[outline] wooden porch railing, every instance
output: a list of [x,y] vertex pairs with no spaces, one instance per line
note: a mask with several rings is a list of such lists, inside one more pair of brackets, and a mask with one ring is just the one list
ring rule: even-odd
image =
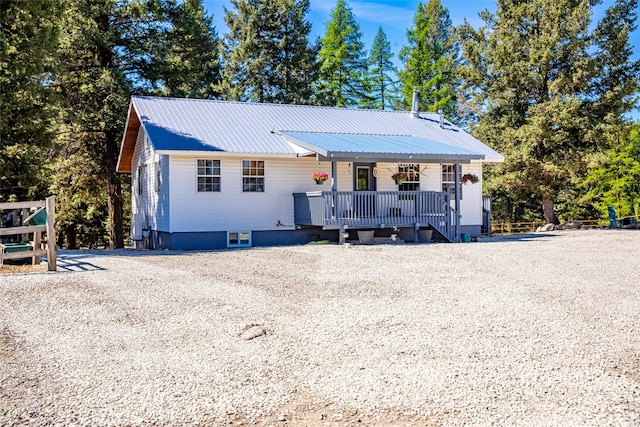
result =
[[336,192],[320,192],[298,193],[294,194],[296,224],[321,226],[327,228],[338,229],[343,227],[350,228],[377,228],[383,226],[396,226],[400,227],[429,225],[450,241],[457,241],[460,216],[450,205],[446,193],[442,192],[418,191],[338,191]]
[[[45,225],[34,225],[0,228],[0,236],[34,233],[34,237],[32,250],[6,253],[0,251],[0,260],[27,258],[32,257],[34,264],[39,261],[39,257],[43,255],[47,255],[48,271],[56,271],[57,267],[56,256],[55,215],[55,196],[52,196],[43,201],[14,202],[4,203],[0,203],[0,210],[19,209],[38,207],[45,207],[47,216]],[[47,233],[47,250],[40,249],[40,236],[43,231]]]

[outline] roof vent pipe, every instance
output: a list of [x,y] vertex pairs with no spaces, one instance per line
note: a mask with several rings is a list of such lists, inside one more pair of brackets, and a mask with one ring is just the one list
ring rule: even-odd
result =
[[444,128],[444,117],[443,112],[442,110],[438,110],[440,126],[440,128]]
[[414,118],[418,118],[419,116],[419,90],[414,88],[413,93],[412,104],[410,116]]

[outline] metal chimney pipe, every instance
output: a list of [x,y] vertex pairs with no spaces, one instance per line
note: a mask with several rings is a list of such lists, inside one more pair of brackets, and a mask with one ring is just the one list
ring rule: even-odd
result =
[[442,110],[438,110],[440,124],[440,128],[444,128],[444,117],[443,112]]
[[419,90],[414,88],[413,93],[412,104],[410,116],[414,118],[418,118],[419,116]]

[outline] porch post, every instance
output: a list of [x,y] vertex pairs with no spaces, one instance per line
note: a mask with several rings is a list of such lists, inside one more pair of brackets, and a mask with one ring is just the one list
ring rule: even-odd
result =
[[[456,215],[458,216],[460,212],[460,201],[461,197],[460,186],[460,163],[455,163],[455,179],[455,207]],[[455,226],[454,230],[456,243],[460,241],[460,230],[459,217],[455,217]]]
[[332,183],[332,191],[337,191],[337,162],[334,160],[332,160],[331,163]]
[[[337,162],[334,160],[331,161],[332,187],[332,217],[336,219],[338,218],[336,194],[337,190]],[[340,244],[344,243],[342,235],[343,235],[342,229],[340,232]]]

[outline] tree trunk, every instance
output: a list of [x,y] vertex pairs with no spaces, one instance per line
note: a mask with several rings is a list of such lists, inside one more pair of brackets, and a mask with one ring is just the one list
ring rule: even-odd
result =
[[545,220],[547,224],[551,223],[557,225],[560,223],[554,212],[554,203],[552,199],[548,197],[543,196],[542,204]]
[[113,175],[108,176],[108,203],[109,225],[109,249],[115,249],[124,248],[123,215],[123,211],[120,178]]
[[113,130],[105,133],[106,139],[106,171],[105,171],[108,196],[108,211],[109,249],[115,249],[124,248],[123,211],[121,180],[116,170],[119,153],[117,134]]
[[106,149],[107,160],[106,181],[108,193],[109,243],[109,249],[115,249],[124,248],[123,211],[121,184],[120,178],[116,172],[116,168],[118,156],[118,145],[114,135],[107,134],[107,151]]
[[70,225],[65,228],[66,246],[67,249],[77,249],[77,235],[75,225],[71,224],[73,225]]

